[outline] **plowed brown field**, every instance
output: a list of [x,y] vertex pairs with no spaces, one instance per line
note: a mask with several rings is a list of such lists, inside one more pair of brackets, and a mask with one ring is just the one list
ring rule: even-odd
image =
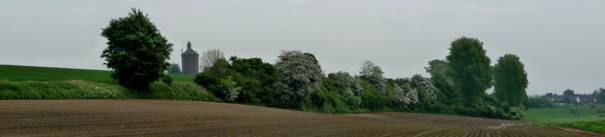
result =
[[141,100],[19,100],[15,101],[0,101],[0,136],[274,136],[278,137],[287,136],[422,136],[430,137],[443,136],[486,137],[521,137],[525,136],[562,137],[603,136],[599,134],[573,130],[537,127],[521,122],[455,116],[407,113],[382,113],[339,115],[322,114],[244,105],[202,102]]

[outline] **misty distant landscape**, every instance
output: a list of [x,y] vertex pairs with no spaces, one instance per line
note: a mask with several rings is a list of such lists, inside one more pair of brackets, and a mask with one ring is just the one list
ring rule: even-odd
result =
[[605,2],[593,0],[585,1],[476,1],[468,0],[459,2],[433,1],[328,1],[302,0],[270,1],[94,1],[88,2],[65,0],[55,2],[11,0],[0,2],[0,42],[0,84],[0,136],[365,136],[526,137],[566,137],[605,136],[605,85],[599,78],[605,65],[599,63],[604,56],[598,52],[605,50],[601,38],[605,33],[605,18],[599,18],[605,11]]

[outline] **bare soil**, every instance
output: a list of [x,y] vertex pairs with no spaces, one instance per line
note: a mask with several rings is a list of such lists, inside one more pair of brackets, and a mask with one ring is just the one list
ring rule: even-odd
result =
[[0,102],[0,136],[277,136],[281,137],[286,136],[386,136],[434,137],[438,136],[491,137],[565,137],[604,136],[596,133],[555,128],[537,127],[523,122],[443,115],[408,113],[378,113],[341,115],[313,113],[254,106],[204,102],[144,100],[5,100]]

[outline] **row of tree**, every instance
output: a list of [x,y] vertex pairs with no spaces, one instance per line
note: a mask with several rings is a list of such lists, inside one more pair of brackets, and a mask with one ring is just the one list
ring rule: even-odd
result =
[[430,61],[427,70],[435,84],[439,89],[443,90],[448,99],[453,103],[463,103],[463,105],[472,106],[480,105],[486,96],[486,90],[493,86],[495,90],[493,96],[503,103],[509,106],[522,106],[527,97],[525,89],[528,85],[527,75],[524,69],[524,65],[518,56],[511,54],[507,54],[500,58],[495,66],[490,66],[491,62],[485,53],[482,42],[477,39],[473,38],[462,37],[452,42],[450,50],[450,55],[446,56],[446,60],[434,60]]
[[526,103],[527,108],[549,108],[558,106],[569,105],[595,104],[605,104],[605,88],[600,88],[595,90],[594,90],[592,94],[579,94],[575,92],[575,91],[571,89],[565,89],[561,95],[554,93],[547,93],[543,95],[537,96],[529,97]]
[[[491,61],[487,55],[482,42],[475,38],[463,37],[451,42],[450,53],[445,60],[434,60],[430,61],[427,70],[436,87],[440,89],[445,97],[444,101],[455,106],[465,106],[465,108],[483,108],[478,111],[501,111],[497,109],[512,113],[513,117],[520,117],[518,111],[524,108],[524,102],[527,100],[526,89],[528,85],[527,74],[524,69],[524,64],[521,62],[519,57],[513,54],[507,54],[499,58],[495,66],[491,66]],[[481,115],[485,112],[475,112],[478,110],[466,110],[463,108],[458,112],[473,115]],[[490,95],[486,94],[486,90],[494,86],[494,93]]]
[[[265,63],[260,58],[244,58],[232,57],[228,60],[220,57],[205,66],[204,71],[196,76],[194,81],[225,101],[315,111],[340,113],[374,111],[405,111],[449,113],[499,118],[515,119],[521,117],[518,110],[526,99],[525,90],[527,86],[527,77],[519,57],[509,54],[500,58],[495,66],[490,65],[490,60],[486,55],[481,42],[474,38],[461,37],[452,42],[449,55],[443,60],[431,60],[427,69],[432,78],[427,78],[417,75],[410,78],[385,78],[380,67],[369,61],[364,62],[358,75],[353,75],[342,71],[325,75],[317,59],[313,54],[299,51],[286,51],[279,55],[279,60],[274,64]],[[109,26],[103,30],[102,35],[107,38],[109,47],[101,54],[107,61],[106,65],[113,70],[112,78],[126,87],[143,91],[148,88],[150,83],[166,77],[165,73],[169,67],[167,60],[172,47],[142,12],[133,9],[132,13],[127,17],[112,20]],[[494,84],[495,94],[487,95],[485,91]]]

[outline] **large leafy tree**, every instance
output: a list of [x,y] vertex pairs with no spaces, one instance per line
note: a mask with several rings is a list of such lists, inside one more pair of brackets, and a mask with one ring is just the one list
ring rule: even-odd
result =
[[143,90],[147,89],[150,83],[156,81],[161,77],[165,76],[164,72],[168,69],[169,65],[167,61],[172,50],[172,46],[166,39],[144,13],[137,9],[133,9],[129,16],[111,20],[108,27],[104,28],[101,35],[108,39],[108,47],[103,52],[101,57],[105,58],[107,67],[113,69],[112,78],[122,85],[129,88]]
[[492,76],[490,63],[490,59],[486,56],[486,52],[483,48],[483,43],[475,38],[462,37],[451,42],[450,53],[447,57],[447,61],[449,64],[450,71],[448,71],[448,75],[452,78],[453,88],[460,96],[464,105],[477,105],[481,102],[481,98],[485,95],[485,91],[491,86]]
[[284,51],[279,57],[279,59],[275,66],[278,73],[279,80],[276,84],[276,88],[282,93],[281,97],[282,105],[286,107],[301,107],[302,101],[317,89],[323,76],[323,73],[320,66],[318,61],[315,56],[309,53],[305,53],[298,51]]
[[507,104],[511,106],[518,106],[523,105],[527,98],[526,89],[528,85],[527,74],[524,68],[524,64],[520,60],[518,56],[511,54],[506,54],[498,60],[497,64],[494,67],[494,86],[495,90],[494,94],[496,98],[502,102]]

